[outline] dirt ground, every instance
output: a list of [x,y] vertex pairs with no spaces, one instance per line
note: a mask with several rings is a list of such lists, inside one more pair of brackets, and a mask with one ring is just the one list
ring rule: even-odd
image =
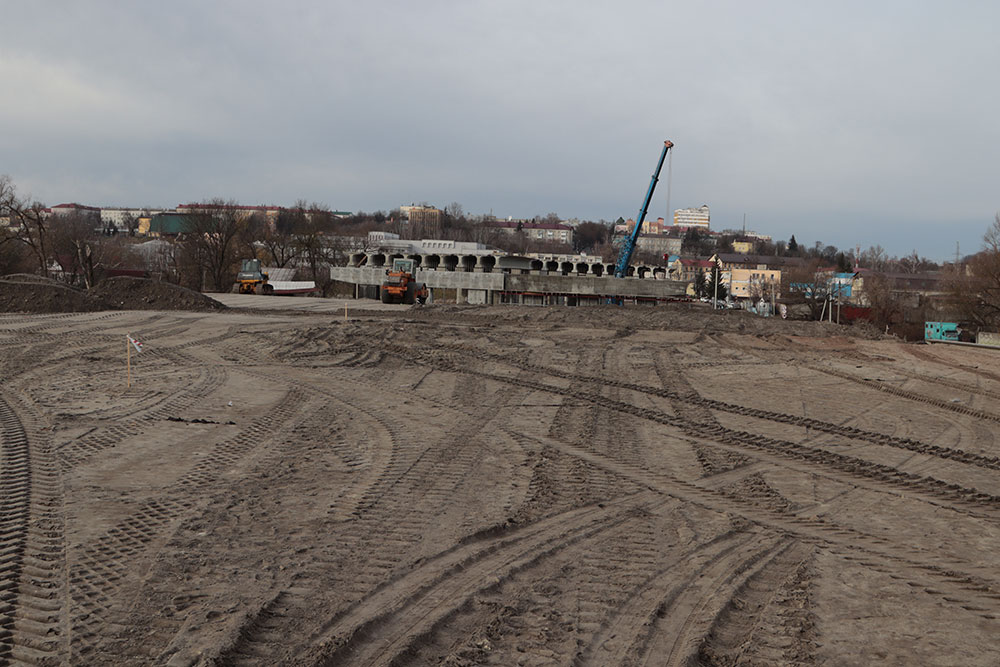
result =
[[[295,312],[293,299],[287,309],[134,310],[0,316],[0,664],[191,665],[735,665],[1000,665],[1000,457],[1000,351],[909,344],[831,325],[769,321],[692,307],[623,308],[427,307],[329,312]],[[131,355],[131,388],[126,387],[126,331],[143,341],[144,352]]]

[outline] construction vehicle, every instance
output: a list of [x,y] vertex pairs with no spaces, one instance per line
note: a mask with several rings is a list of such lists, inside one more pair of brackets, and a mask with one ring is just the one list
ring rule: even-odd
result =
[[665,159],[668,152],[674,145],[671,141],[666,140],[660,156],[634,227],[630,235],[625,238],[617,260],[614,273],[615,277],[627,277],[628,269],[647,211]]
[[232,289],[233,293],[250,294],[264,294],[268,295],[273,293],[273,286],[268,283],[268,274],[262,271],[261,262],[259,259],[242,259],[241,268],[237,276],[237,280]]
[[408,259],[394,258],[391,269],[386,270],[386,280],[381,284],[380,295],[382,303],[402,303],[406,304],[425,303],[429,293],[427,287],[422,283],[416,282],[414,278],[414,259]]

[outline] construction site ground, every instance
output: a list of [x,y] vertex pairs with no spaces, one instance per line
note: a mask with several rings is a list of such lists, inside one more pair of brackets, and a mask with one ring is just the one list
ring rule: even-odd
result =
[[[443,306],[386,308],[371,302],[332,302],[324,313],[313,299],[223,295],[230,308],[217,310],[129,310],[0,314],[0,664],[191,665],[619,665],[1000,664],[1000,441],[1000,351],[904,343],[836,325],[767,320],[693,306],[566,308]],[[143,341],[142,353],[131,352],[131,387],[126,387],[126,332]]]

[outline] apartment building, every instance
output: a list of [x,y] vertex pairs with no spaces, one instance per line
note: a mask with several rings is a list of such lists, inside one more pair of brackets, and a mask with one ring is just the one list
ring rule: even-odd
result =
[[636,245],[639,250],[646,251],[661,255],[680,255],[683,242],[683,238],[664,234],[645,234],[639,236],[636,240]]
[[781,271],[776,269],[758,268],[732,268],[728,271],[729,277],[729,292],[735,298],[759,298],[763,297],[770,298],[773,294],[775,298],[780,297],[781,277]]
[[696,208],[688,208],[678,209],[674,211],[674,226],[681,227],[691,227],[708,230],[710,226],[710,210],[706,204]]
[[511,221],[496,221],[489,223],[489,226],[497,228],[507,234],[524,233],[528,238],[536,240],[546,240],[569,244],[573,243],[573,228],[562,223]]
[[411,204],[407,206],[400,206],[400,212],[407,216],[410,224],[426,224],[435,225],[440,223],[442,211],[432,206],[416,205]]

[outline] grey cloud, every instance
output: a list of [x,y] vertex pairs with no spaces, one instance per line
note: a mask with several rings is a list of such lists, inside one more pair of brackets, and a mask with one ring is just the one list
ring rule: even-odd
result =
[[[408,201],[461,202],[467,211],[522,216],[550,211],[591,219],[635,215],[663,139],[675,140],[672,207],[710,203],[716,225],[738,226],[745,211],[758,231],[845,246],[880,243],[896,254],[916,249],[939,259],[952,254],[956,238],[971,251],[997,209],[991,152],[999,131],[993,118],[1000,94],[992,83],[1000,55],[992,30],[1000,11],[989,4],[941,7],[928,3],[657,3],[630,1],[598,8],[570,2],[450,3],[247,2],[81,3],[53,8],[42,2],[8,8],[0,54],[0,84],[18,103],[0,112],[9,136],[0,167],[44,200],[169,204],[213,196],[282,204],[302,197],[349,209],[386,209]],[[666,210],[665,187],[652,203],[658,215]]]

